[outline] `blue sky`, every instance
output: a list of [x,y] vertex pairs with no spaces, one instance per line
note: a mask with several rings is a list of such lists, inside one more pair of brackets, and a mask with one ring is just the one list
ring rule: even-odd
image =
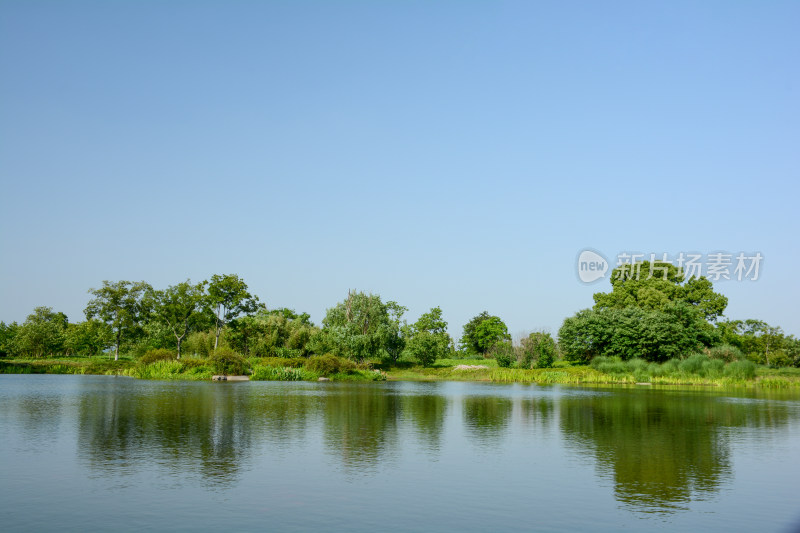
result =
[[723,281],[714,285],[730,299],[727,317],[760,318],[799,335],[797,209],[800,169],[800,2],[243,2],[107,2],[6,0],[0,4],[0,275],[0,321],[22,321],[35,306],[47,305],[81,321],[89,290],[107,280],[145,280],[157,287],[237,272],[270,308],[285,306],[310,313],[316,322],[353,287],[408,306],[410,320],[440,305],[455,337],[470,318],[485,309],[505,320],[513,334],[545,328],[555,333],[565,317],[591,305],[593,292],[610,290],[607,282],[583,286],[576,277],[576,254],[590,246],[615,262],[617,252],[760,252],[764,257],[758,281]]

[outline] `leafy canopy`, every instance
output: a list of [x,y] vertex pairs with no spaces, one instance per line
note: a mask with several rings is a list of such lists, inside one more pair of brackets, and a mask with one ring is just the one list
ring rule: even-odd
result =
[[400,321],[406,309],[392,301],[383,304],[379,295],[367,294],[362,292],[350,291],[346,300],[327,310],[323,323],[322,337],[318,339],[318,352],[329,351],[337,355],[356,360],[363,360],[370,357],[379,357],[397,360],[405,344],[400,334]]
[[510,339],[505,323],[498,317],[489,315],[487,311],[483,312],[470,320],[464,327],[461,341],[461,345],[469,354],[486,354],[496,343]]
[[438,359],[447,357],[452,340],[447,332],[447,323],[442,317],[441,307],[434,307],[428,313],[424,313],[415,323],[408,328],[409,339],[407,343],[407,349],[410,355],[416,359],[422,366],[430,366]]
[[705,277],[686,279],[683,273],[674,265],[668,263],[643,261],[639,263],[622,265],[613,270],[611,278],[612,292],[594,294],[594,310],[611,309],[622,309],[633,307],[648,311],[664,311],[673,304],[684,303],[693,306],[701,312],[705,320],[713,322],[723,314],[728,302],[726,297],[713,291],[712,283]]

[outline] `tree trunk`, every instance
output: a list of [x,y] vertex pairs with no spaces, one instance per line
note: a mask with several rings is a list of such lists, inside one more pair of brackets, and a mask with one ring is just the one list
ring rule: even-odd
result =
[[113,360],[118,361],[119,359],[119,350],[120,342],[121,332],[119,329],[116,336],[115,351],[115,359]]

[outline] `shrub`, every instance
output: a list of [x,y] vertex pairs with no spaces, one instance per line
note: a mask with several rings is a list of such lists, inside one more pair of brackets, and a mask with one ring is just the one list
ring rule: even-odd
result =
[[490,356],[496,359],[498,367],[505,368],[511,367],[512,363],[516,361],[516,353],[513,346],[510,342],[498,342],[489,350]]
[[717,378],[722,377],[723,373],[724,373],[725,363],[723,360],[717,359],[711,359],[704,362],[703,367],[703,373],[705,377],[710,378]]
[[556,352],[556,344],[552,337],[549,333],[541,332],[534,332],[527,337],[522,339],[520,352],[518,360],[518,367],[523,368],[547,368],[552,367],[555,360]]
[[704,363],[708,361],[708,358],[702,354],[692,354],[687,358],[680,362],[679,369],[683,374],[690,374],[703,375]]
[[209,361],[212,365],[214,369],[218,374],[229,375],[239,375],[244,374],[247,368],[247,361],[240,355],[228,347],[220,347],[209,357]]
[[743,359],[744,355],[740,349],[729,344],[724,344],[713,347],[708,350],[708,356],[712,359],[717,359],[729,363],[733,361]]
[[628,373],[628,368],[625,362],[622,361],[620,357],[609,357],[599,356],[592,359],[591,366],[600,372],[611,374],[624,374]]
[[158,348],[149,350],[139,358],[139,364],[146,365],[160,361],[169,361],[176,360],[178,354],[168,349]]
[[337,357],[331,354],[326,354],[322,356],[315,356],[308,359],[305,364],[305,368],[322,376],[330,376],[334,374],[354,371],[357,367],[355,363],[347,359]]

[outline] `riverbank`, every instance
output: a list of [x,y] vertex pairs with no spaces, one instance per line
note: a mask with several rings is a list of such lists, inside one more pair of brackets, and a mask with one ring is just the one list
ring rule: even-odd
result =
[[[320,366],[305,359],[249,358],[250,379],[254,381],[316,381],[321,377],[336,381],[476,381],[503,383],[559,384],[582,385],[613,384],[628,385],[661,385],[728,386],[772,388],[800,387],[800,369],[792,368],[774,369],[753,365],[752,374],[739,374],[727,372],[676,367],[668,372],[661,370],[665,365],[647,368],[637,368],[635,364],[610,365],[571,365],[559,361],[553,368],[533,369],[499,368],[493,359],[443,359],[428,367],[403,362],[392,365],[376,362],[359,365],[352,364]],[[104,357],[66,357],[43,359],[0,359],[0,374],[61,374],[118,375],[144,379],[208,381],[217,373],[207,359],[184,358],[180,361],[158,361],[144,365],[127,357],[117,361]]]

